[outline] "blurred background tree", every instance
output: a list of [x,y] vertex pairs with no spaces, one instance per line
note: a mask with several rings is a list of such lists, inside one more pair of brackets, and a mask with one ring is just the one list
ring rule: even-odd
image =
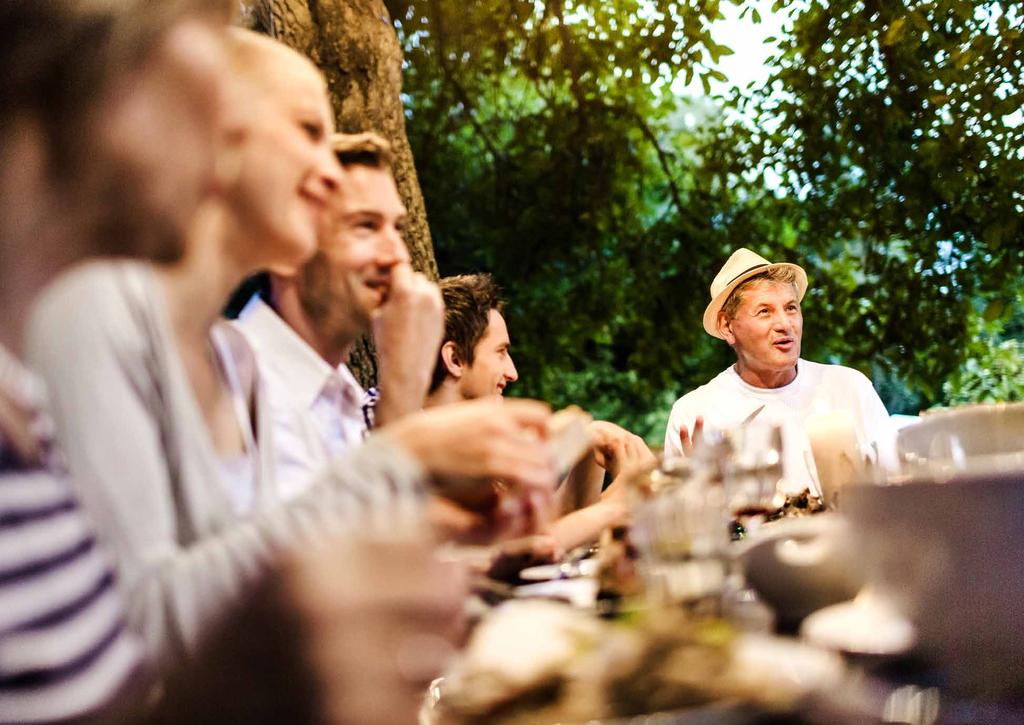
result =
[[[1024,77],[1020,11],[1016,4],[951,0],[859,0],[775,2],[771,10],[784,19],[764,83],[713,95],[728,84],[717,63],[730,52],[730,38],[715,34],[727,2],[521,0],[387,1],[405,55],[404,92],[409,137],[422,183],[440,273],[492,271],[511,300],[508,317],[521,378],[513,391],[563,404],[577,402],[658,442],[673,399],[718,373],[732,359],[727,347],[703,334],[699,322],[710,280],[733,248],[743,246],[806,266],[813,283],[805,305],[805,356],[852,365],[871,375],[894,413],[972,397],[967,360],[985,367],[979,344],[1020,362],[1020,347],[1003,345],[1020,302],[1016,294],[1024,262],[1021,221],[1024,202]],[[759,21],[757,4],[736,3],[751,22]]]
[[725,242],[694,175],[699,140],[685,118],[712,119],[720,111],[704,98],[678,98],[669,85],[678,76],[724,80],[713,64],[731,49],[714,41],[709,28],[721,15],[718,2],[658,3],[636,0],[588,3],[431,0],[427,2],[389,3],[406,58],[405,88],[409,136],[421,176],[441,274],[489,270],[505,288],[511,303],[507,312],[520,379],[514,393],[547,399],[559,406],[574,401],[602,416],[650,434],[663,427],[673,398],[725,364],[727,352],[704,341],[692,321],[699,317],[707,284],[720,262]]

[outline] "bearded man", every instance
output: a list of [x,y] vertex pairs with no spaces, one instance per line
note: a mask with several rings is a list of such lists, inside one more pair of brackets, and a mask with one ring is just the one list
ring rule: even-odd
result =
[[[332,145],[343,168],[342,193],[336,195],[332,224],[324,232],[320,251],[295,276],[269,272],[269,289],[260,297],[254,297],[240,314],[238,325],[256,352],[261,374],[268,389],[274,423],[278,486],[285,499],[299,495],[326,464],[360,442],[374,425],[384,425],[423,407],[436,352],[432,342],[444,322],[440,291],[423,274],[413,271],[402,233],[407,214],[391,172],[391,154],[387,142],[371,133],[354,135],[336,134]],[[379,393],[363,391],[346,364],[358,339],[373,330],[379,358]]]

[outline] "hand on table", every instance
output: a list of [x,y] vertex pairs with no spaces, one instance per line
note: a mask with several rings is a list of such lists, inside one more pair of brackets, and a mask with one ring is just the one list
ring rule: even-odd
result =
[[475,510],[490,510],[495,500],[493,481],[500,480],[513,492],[546,499],[553,491],[556,474],[554,463],[544,440],[550,409],[546,404],[534,401],[487,398],[428,409],[405,417],[380,432],[412,453],[432,476],[438,492],[465,507]]
[[415,723],[425,688],[442,671],[462,634],[462,607],[469,585],[464,570],[456,564],[437,560],[428,541],[351,541],[340,542],[298,559],[284,571],[286,595],[301,620],[308,660],[319,689],[325,722],[369,724]]
[[416,722],[426,685],[441,672],[464,636],[463,606],[468,590],[468,575],[460,565],[435,559],[432,542],[399,529],[390,540],[353,537],[318,542],[314,547],[294,552],[274,569],[208,635],[192,661],[166,677],[164,698],[138,718],[112,717],[108,722],[130,722],[134,725],[170,725],[183,722],[266,722],[385,725]]

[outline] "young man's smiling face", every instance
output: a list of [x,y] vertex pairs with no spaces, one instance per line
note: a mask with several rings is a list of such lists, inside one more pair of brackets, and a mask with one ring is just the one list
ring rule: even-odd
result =
[[494,395],[502,395],[508,384],[518,379],[518,374],[510,353],[510,340],[505,320],[497,310],[490,309],[487,329],[474,349],[473,363],[462,366],[462,374],[459,380],[459,390],[463,398],[472,399]]
[[353,340],[368,331],[375,312],[386,300],[390,291],[392,271],[396,265],[409,262],[410,258],[402,236],[407,214],[390,171],[365,165],[352,165],[345,168],[337,199],[334,204],[334,222],[330,234],[326,235],[316,256],[304,268],[300,276],[299,293],[305,307],[317,321],[320,334],[331,339]]

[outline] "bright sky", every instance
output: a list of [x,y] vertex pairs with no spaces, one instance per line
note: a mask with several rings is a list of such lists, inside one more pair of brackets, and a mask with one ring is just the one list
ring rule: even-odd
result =
[[[739,5],[723,2],[721,6],[724,17],[712,26],[712,36],[716,42],[727,46],[734,51],[734,55],[722,57],[716,67],[729,78],[729,83],[724,85],[712,79],[712,92],[725,92],[730,84],[744,86],[753,81],[765,81],[769,73],[765,63],[773,48],[764,42],[765,37],[780,36],[784,18],[782,13],[772,13],[772,0],[748,0]],[[672,85],[673,91],[680,95],[703,96],[704,92],[700,79],[695,76],[689,85],[684,85],[685,79],[681,75]],[[761,23],[754,23],[749,14],[744,19],[739,17],[741,10],[747,7],[757,8],[761,16]]]

